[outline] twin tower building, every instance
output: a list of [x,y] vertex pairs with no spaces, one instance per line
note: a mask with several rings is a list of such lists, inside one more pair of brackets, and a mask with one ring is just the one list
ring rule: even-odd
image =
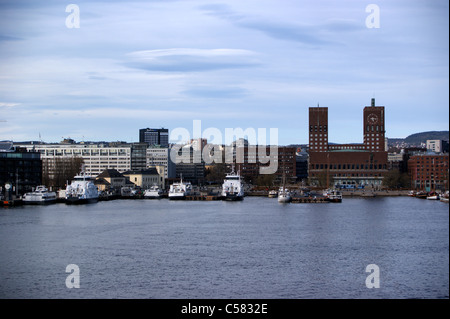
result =
[[375,106],[375,99],[371,99],[371,106],[366,106],[363,111],[363,144],[329,144],[328,107],[313,107],[309,108],[309,178],[320,184],[329,184],[350,185],[357,186],[361,185],[377,187],[381,186],[383,177],[388,170],[388,163],[387,148],[385,134],[385,106]]

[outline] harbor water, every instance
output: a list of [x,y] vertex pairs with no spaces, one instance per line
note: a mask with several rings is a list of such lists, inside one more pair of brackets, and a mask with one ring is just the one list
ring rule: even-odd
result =
[[[130,200],[115,200],[75,206],[60,203],[46,206],[25,206],[0,209],[0,298],[119,298],[198,299],[259,298],[278,299],[335,298],[449,298],[449,206],[445,203],[408,197],[344,198],[343,203],[297,204],[279,204],[276,199],[261,197],[246,197],[242,202],[208,201]],[[76,265],[79,287],[70,288],[66,281],[76,273],[65,269],[70,265]],[[369,288],[367,280],[377,275],[378,287]],[[377,265],[377,274],[366,269],[370,265]]]

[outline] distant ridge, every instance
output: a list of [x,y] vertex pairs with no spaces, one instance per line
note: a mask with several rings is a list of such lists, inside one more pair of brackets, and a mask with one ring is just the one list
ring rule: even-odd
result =
[[419,145],[422,143],[426,143],[426,140],[442,140],[449,141],[449,131],[426,131],[428,132],[423,132],[412,134],[408,136],[405,138],[388,138],[388,140],[389,144],[394,143],[404,142],[404,143],[412,145]]

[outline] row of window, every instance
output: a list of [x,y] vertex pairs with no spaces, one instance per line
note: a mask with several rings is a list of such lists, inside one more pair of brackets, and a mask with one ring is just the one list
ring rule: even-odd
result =
[[321,131],[326,132],[327,130],[327,125],[310,125],[310,132],[323,132]]
[[[375,150],[379,150],[381,149],[380,146],[375,144],[376,145],[367,146],[355,147],[345,146],[343,147],[329,146],[330,149],[338,150],[336,149],[343,150],[349,150],[360,149]],[[315,146],[313,145],[309,147],[311,148],[309,149],[314,150],[326,151],[328,148],[328,146]],[[323,144],[321,143],[319,142],[319,144]]]
[[366,128],[366,132],[377,132],[381,131],[382,133],[383,129],[383,126],[381,126],[375,125],[377,126],[371,125],[372,126],[368,125],[367,125]]
[[343,170],[347,170],[352,169],[350,170],[361,169],[387,169],[387,165],[385,164],[330,164],[328,167],[328,164],[310,164],[310,168],[313,169],[322,169]]
[[[382,174],[378,174],[362,173],[338,173],[336,174],[330,174],[331,177],[382,177]],[[317,174],[312,174],[312,177],[316,177],[320,175]]]

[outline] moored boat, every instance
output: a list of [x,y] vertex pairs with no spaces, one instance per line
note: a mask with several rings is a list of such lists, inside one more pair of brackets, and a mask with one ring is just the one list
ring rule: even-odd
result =
[[289,189],[283,187],[279,189],[278,196],[278,202],[281,203],[287,203],[291,202],[292,198]]
[[44,185],[40,185],[36,187],[36,189],[32,192],[26,193],[23,197],[22,199],[24,204],[45,204],[56,203],[57,195],[56,197],[56,192],[49,191]]
[[281,203],[287,203],[291,202],[292,198],[290,190],[287,188],[286,187],[286,177],[284,172],[283,175],[283,183],[278,192],[278,202]]
[[431,192],[427,195],[426,199],[429,200],[439,200],[439,194],[435,192]]
[[144,198],[149,199],[157,199],[162,198],[163,194],[163,191],[156,185],[154,185],[149,188],[150,189],[145,190],[144,194]]
[[440,197],[440,201],[448,203],[449,201],[449,191],[447,191],[441,196]]
[[190,182],[183,182],[182,177],[182,175],[179,183],[174,183],[170,186],[168,194],[168,198],[171,200],[183,200],[188,196],[190,195],[192,190],[192,186]]
[[80,174],[74,177],[70,185],[67,186],[65,194],[65,200],[66,204],[82,204],[93,203],[97,202],[99,198],[99,194],[97,186],[95,186],[93,177],[86,175],[83,170]]
[[343,198],[342,194],[340,191],[333,189],[329,189],[331,190],[326,190],[323,195],[326,197],[329,202],[339,203],[342,202],[342,198]]
[[222,197],[224,200],[235,201],[243,200],[244,199],[244,195],[243,186],[241,179],[240,174],[233,171],[229,174],[227,174],[222,185]]
[[276,198],[278,195],[278,191],[274,190],[270,190],[272,191],[269,191],[268,196],[270,198]]
[[416,198],[425,199],[427,198],[427,193],[422,191],[418,191],[420,192],[416,192],[415,196]]

